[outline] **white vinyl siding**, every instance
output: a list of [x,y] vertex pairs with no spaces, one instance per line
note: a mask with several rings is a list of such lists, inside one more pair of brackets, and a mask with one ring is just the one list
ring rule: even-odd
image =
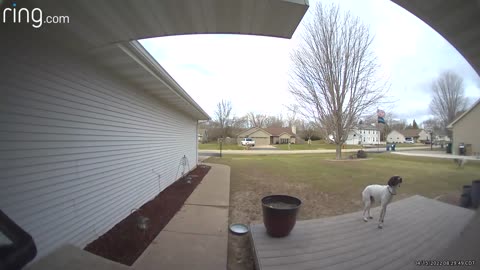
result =
[[9,52],[4,49],[0,71],[2,75],[0,106],[0,151],[1,157],[0,208],[34,237],[39,252],[37,258],[46,254],[64,243],[71,243],[83,247],[104,233],[128,215],[133,208],[138,208],[180,177],[179,167],[181,158],[186,155],[191,170],[196,166],[197,154],[196,120],[176,110],[125,81],[90,63],[83,57],[74,57],[71,53],[59,52]]

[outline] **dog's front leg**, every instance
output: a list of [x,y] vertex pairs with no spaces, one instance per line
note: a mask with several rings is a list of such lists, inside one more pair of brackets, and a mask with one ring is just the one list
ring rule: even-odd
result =
[[386,213],[386,206],[384,206],[382,205],[379,221],[378,228],[381,229],[383,228],[384,217]]
[[366,223],[368,220],[366,216],[367,211],[369,211],[370,205],[366,203],[365,204],[364,206],[363,219]]

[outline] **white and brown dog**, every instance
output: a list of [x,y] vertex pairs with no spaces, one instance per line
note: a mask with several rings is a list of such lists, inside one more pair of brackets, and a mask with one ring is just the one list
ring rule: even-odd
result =
[[[380,214],[378,228],[383,228],[383,224],[387,206],[391,201],[393,197],[396,193],[396,189],[399,187],[402,182],[402,178],[399,176],[392,176],[388,181],[387,185],[370,185],[365,188],[362,193],[362,199],[364,203],[364,207],[363,218],[365,222],[373,218],[370,214],[371,203],[372,204],[376,201],[380,202],[381,206],[381,212]],[[368,216],[365,215],[368,214]]]

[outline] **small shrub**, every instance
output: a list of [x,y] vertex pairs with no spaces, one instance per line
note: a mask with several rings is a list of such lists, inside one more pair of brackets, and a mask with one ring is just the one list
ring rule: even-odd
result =
[[357,153],[357,158],[367,158],[367,154],[366,152],[362,150],[358,150]]

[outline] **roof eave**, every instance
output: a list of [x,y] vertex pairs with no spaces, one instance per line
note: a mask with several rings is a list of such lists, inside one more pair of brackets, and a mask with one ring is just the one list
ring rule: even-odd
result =
[[137,62],[144,67],[147,72],[148,72],[169,88],[172,91],[181,99],[187,102],[195,108],[198,113],[196,118],[199,120],[210,120],[211,118],[188,94],[168,73],[151,55],[138,41],[132,41],[127,43],[117,44],[120,48]]
[[477,106],[480,104],[480,97],[470,108],[458,117],[451,123],[448,126],[447,124],[447,129],[453,129],[453,126],[459,121],[466,115],[470,112]]

